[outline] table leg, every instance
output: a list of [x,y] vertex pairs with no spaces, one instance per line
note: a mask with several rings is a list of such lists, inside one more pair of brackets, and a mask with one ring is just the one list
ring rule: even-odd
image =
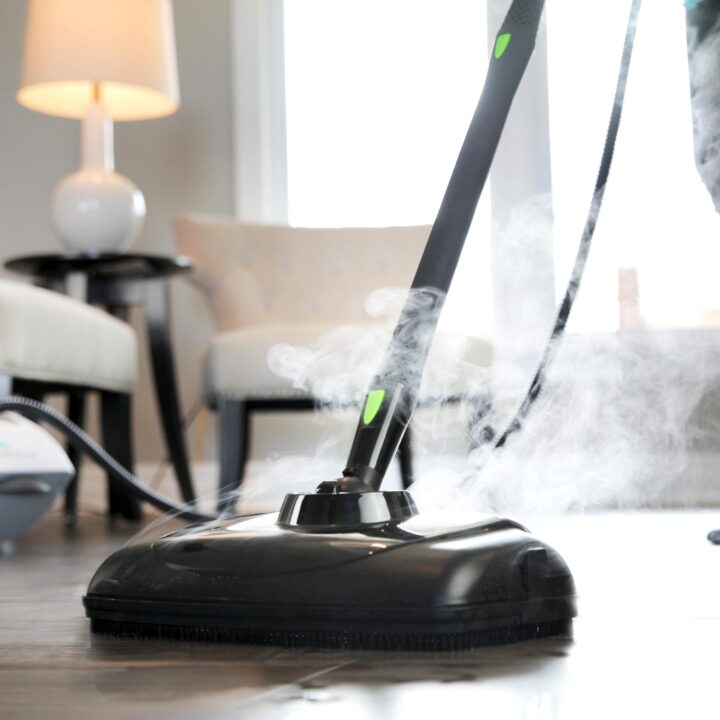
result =
[[170,315],[169,286],[165,279],[147,283],[146,317],[156,396],[166,444],[181,492],[184,502],[191,502],[195,500],[195,494],[189,467],[187,450],[182,422],[170,336]]
[[237,491],[242,481],[248,453],[250,434],[250,415],[246,401],[234,400],[225,398],[220,400],[218,406],[219,431],[220,439],[220,480],[217,512],[231,513],[238,500]]
[[[75,475],[65,492],[64,523],[69,526],[74,526],[76,520],[77,498],[80,468],[82,460],[82,455],[73,445],[67,444],[66,451],[69,458],[75,469]],[[85,418],[85,395],[83,390],[71,390],[68,394],[68,418],[83,429]]]
[[[131,396],[126,394],[104,391],[100,393],[101,403],[101,427],[104,447],[120,464],[132,473],[133,469],[132,429],[131,412]],[[109,474],[108,495],[109,515],[121,514],[125,519],[136,520],[142,519],[142,512],[136,497],[124,489],[113,477]]]

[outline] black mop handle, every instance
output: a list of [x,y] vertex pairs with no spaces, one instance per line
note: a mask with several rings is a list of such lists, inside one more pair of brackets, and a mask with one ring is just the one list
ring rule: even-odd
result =
[[449,288],[515,94],[533,51],[544,0],[514,0],[496,37],[485,84],[414,278],[409,295],[380,368],[371,385],[356,432],[348,462],[343,474],[347,480],[334,491],[362,491],[377,490],[404,434],[415,406],[426,359],[446,294]]

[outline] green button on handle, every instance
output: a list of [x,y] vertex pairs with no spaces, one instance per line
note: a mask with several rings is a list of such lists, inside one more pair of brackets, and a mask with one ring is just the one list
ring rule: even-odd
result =
[[368,425],[373,421],[380,409],[384,400],[386,391],[383,389],[369,391],[366,401],[363,417],[363,424]]
[[494,51],[494,55],[495,59],[500,59],[506,51],[509,45],[512,35],[511,33],[505,33],[498,36],[496,40]]

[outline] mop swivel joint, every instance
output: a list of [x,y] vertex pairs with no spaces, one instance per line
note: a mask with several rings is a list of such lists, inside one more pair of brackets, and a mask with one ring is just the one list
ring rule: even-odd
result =
[[374,488],[372,487],[359,477],[352,475],[347,475],[332,481],[324,481],[316,488],[316,492],[324,494],[353,493],[365,493],[374,491]]
[[283,528],[306,532],[344,532],[381,527],[385,525],[398,524],[411,518],[418,512],[411,495],[405,491],[374,491],[322,492],[313,493],[293,493],[286,495],[277,520],[277,525]]

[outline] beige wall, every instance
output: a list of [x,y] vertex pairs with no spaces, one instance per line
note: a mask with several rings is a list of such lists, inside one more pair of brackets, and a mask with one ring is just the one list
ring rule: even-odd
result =
[[[171,218],[180,211],[193,210],[231,214],[233,210],[233,177],[230,18],[230,0],[174,0],[181,97],[180,111],[170,118],[136,123],[116,124],[116,162],[118,171],[130,177],[144,192],[148,208],[146,226],[136,249],[151,252],[172,252]],[[51,189],[58,179],[77,168],[79,160],[79,123],[33,113],[18,106],[14,98],[19,75],[26,0],[2,0],[0,7],[0,259],[19,254],[60,250],[47,218]],[[186,409],[199,396],[200,374],[199,363],[210,320],[200,296],[183,280],[174,281],[174,333],[181,379],[182,398]],[[143,361],[136,406],[136,447],[139,460],[158,460],[162,453],[143,343],[141,350]],[[142,340],[143,322],[138,312],[132,318]],[[196,446],[200,441],[203,429],[201,420],[193,435]]]

